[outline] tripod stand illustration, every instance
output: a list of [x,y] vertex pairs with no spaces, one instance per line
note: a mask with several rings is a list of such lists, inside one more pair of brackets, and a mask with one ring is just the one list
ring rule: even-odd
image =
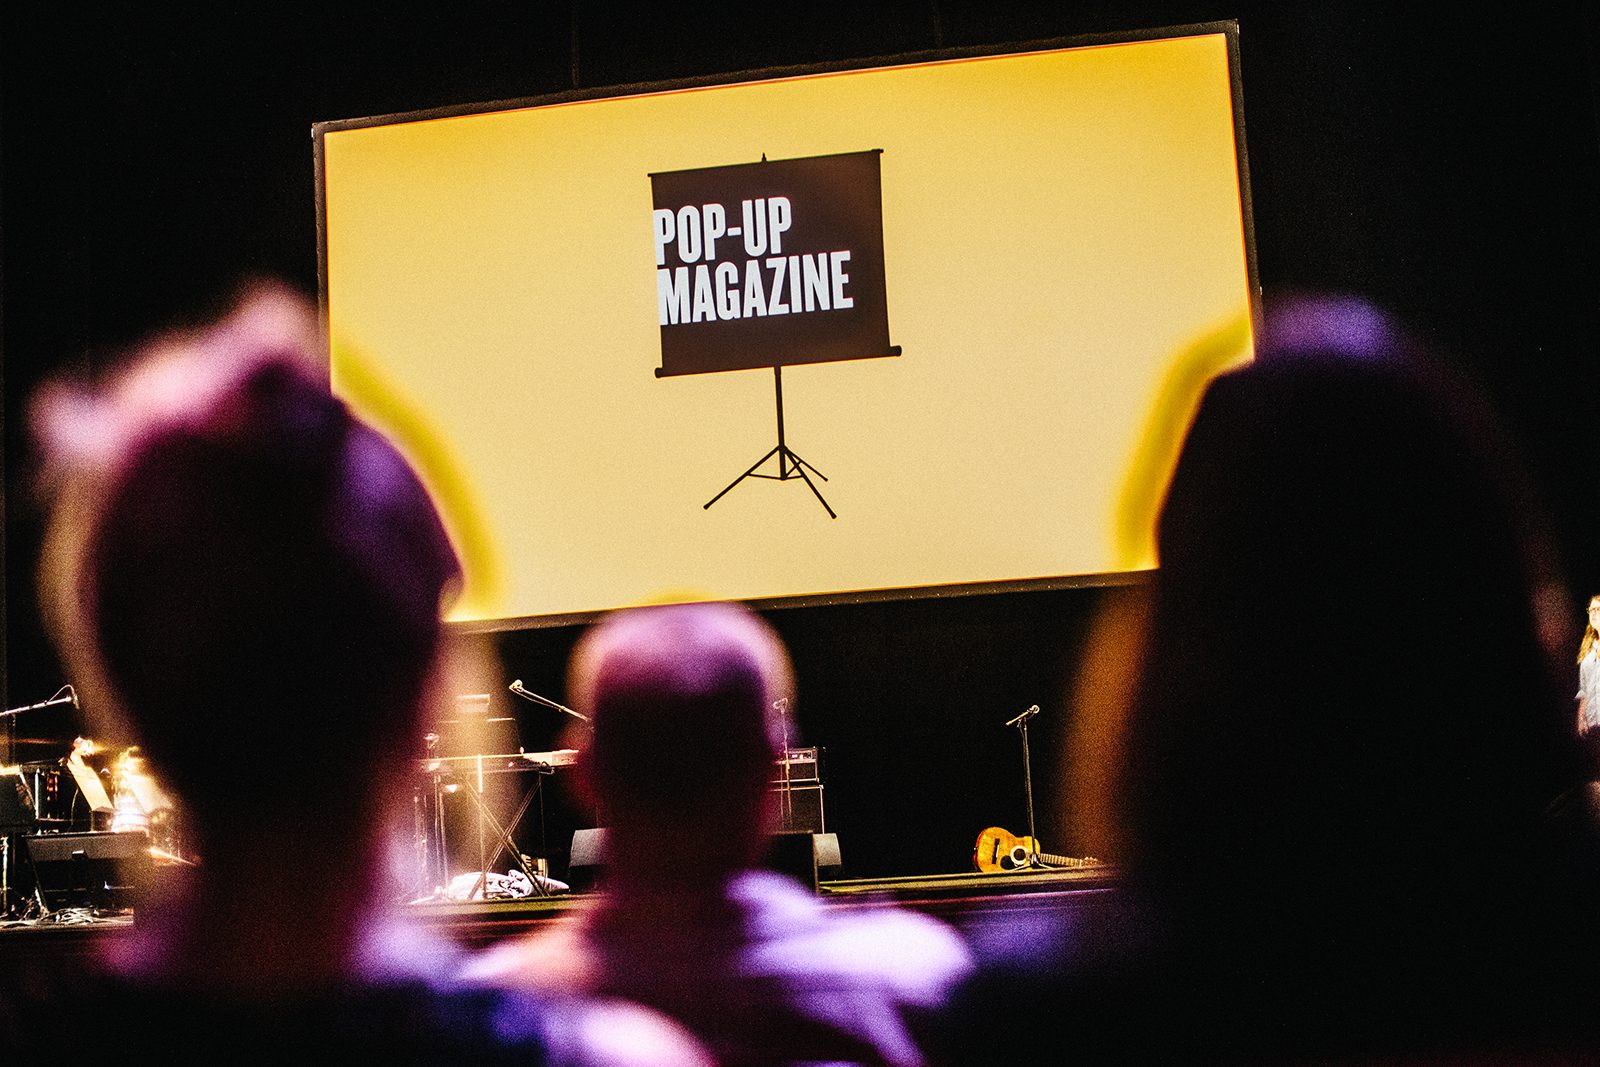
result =
[[[836,519],[837,515],[812,480],[811,474],[826,482],[827,477],[787,446],[785,432],[781,366],[774,366],[777,421],[777,444],[755,463],[703,505],[703,509],[708,509],[746,478],[759,478],[781,481],[802,479],[831,517]],[[760,473],[759,469],[776,456],[778,462],[778,473]]]

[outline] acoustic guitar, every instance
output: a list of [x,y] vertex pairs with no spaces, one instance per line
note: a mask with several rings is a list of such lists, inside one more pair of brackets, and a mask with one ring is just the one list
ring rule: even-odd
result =
[[[1000,827],[988,827],[979,833],[974,849],[973,860],[976,870],[987,873],[1016,871],[1027,867],[1030,855],[1037,851],[1037,843],[1033,837],[1014,835]],[[1038,861],[1051,868],[1083,868],[1101,865],[1095,857],[1069,857],[1037,852]]]

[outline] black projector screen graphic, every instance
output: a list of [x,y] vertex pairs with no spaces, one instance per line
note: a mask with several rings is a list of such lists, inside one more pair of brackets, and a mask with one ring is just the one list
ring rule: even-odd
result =
[[880,152],[876,150],[651,174],[661,356],[657,377],[891,356],[884,270]]

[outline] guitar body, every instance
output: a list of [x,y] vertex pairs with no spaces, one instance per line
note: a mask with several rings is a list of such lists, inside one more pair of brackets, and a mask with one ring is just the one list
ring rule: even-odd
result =
[[1000,827],[988,827],[979,833],[974,849],[973,860],[975,869],[984,873],[1008,872],[1029,868],[1030,856],[1035,856],[1042,865],[1053,868],[1077,868],[1100,865],[1094,857],[1073,858],[1039,852],[1036,840],[1029,836],[1017,836]]

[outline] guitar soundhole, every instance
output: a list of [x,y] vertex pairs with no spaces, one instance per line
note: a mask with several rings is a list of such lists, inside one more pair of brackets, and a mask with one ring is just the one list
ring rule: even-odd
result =
[[1019,867],[1026,865],[1028,858],[1028,850],[1023,846],[1019,845],[1013,847],[1010,852],[1010,860],[1013,865]]

